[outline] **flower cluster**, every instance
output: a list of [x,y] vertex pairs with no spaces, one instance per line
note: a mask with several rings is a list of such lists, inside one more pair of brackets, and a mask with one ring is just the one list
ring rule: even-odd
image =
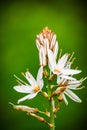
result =
[[[29,100],[35,97],[39,92],[50,101],[52,101],[52,110],[51,112],[45,111],[47,112],[42,112],[36,108],[31,108],[26,106],[18,105],[13,105],[15,109],[25,111],[31,115],[37,118],[41,121],[46,123],[47,124],[51,127],[53,126],[52,122],[48,123],[44,118],[40,117],[34,113],[43,113],[49,117],[51,117],[53,110],[53,113],[56,113],[60,108],[60,101],[61,103],[64,99],[65,104],[68,105],[68,101],[67,100],[66,95],[71,99],[76,102],[77,102],[81,103],[81,99],[71,90],[79,90],[83,88],[79,86],[83,84],[81,83],[87,78],[85,78],[78,80],[73,76],[82,72],[80,71],[82,70],[72,69],[71,67],[74,60],[73,55],[74,53],[71,54],[67,53],[62,56],[61,57],[61,53],[58,53],[58,43],[56,39],[56,34],[53,32],[47,27],[41,32],[41,33],[37,35],[36,41],[36,45],[39,52],[40,67],[37,74],[37,78],[35,79],[32,74],[28,71],[24,74],[23,72],[23,76],[27,79],[28,83],[26,83],[16,76],[15,76],[17,79],[19,85],[13,87],[18,92],[27,94],[26,96],[18,100],[18,104],[23,101],[27,99],[29,99]],[[44,87],[44,82],[43,77],[45,77],[47,82],[45,84],[47,83],[46,88],[47,88],[47,92],[43,91],[45,86]],[[56,107],[55,105],[55,101],[54,97],[56,96],[58,100],[58,103]],[[55,84],[51,81],[56,81],[56,83]],[[57,80],[54,80],[55,79]]]

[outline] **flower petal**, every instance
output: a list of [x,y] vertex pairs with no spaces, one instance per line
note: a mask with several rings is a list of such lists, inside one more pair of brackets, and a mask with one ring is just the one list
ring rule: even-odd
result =
[[22,86],[14,86],[14,88],[17,92],[26,93],[31,93],[33,89],[33,87],[24,85],[20,85]]
[[75,84],[73,85],[78,84],[82,82],[79,80],[69,80],[68,83],[70,85],[72,85]]
[[19,99],[17,103],[19,104],[20,102],[24,101],[30,97],[30,93],[29,95],[22,97],[24,98]]
[[46,64],[46,56],[43,46],[40,47],[39,56],[40,64],[41,66],[45,66]]
[[63,68],[64,67],[66,63],[68,58],[68,54],[64,54],[59,60],[57,66],[59,68]]
[[41,66],[38,71],[37,77],[37,81],[41,80],[43,75],[43,67]]
[[40,47],[40,44],[38,40],[36,40],[36,45],[39,51]]
[[62,96],[64,101],[67,106],[68,104],[68,102],[63,92]]
[[62,73],[65,75],[71,75],[81,73],[81,70],[69,69],[66,69],[62,70]]
[[39,81],[38,84],[40,88],[40,90],[43,88],[44,84],[43,79]]
[[31,94],[30,94],[26,96],[22,97],[24,98],[19,99],[17,103],[19,104],[21,102],[27,100],[25,99],[30,99],[34,98],[37,94],[38,93],[33,93]]
[[64,75],[59,75],[59,77],[70,80],[76,80],[76,79],[70,76]]
[[37,91],[36,93],[30,94],[28,98],[29,99],[31,99],[35,97],[38,93]]
[[52,71],[53,71],[56,65],[56,61],[52,51],[50,50],[48,50],[48,56],[49,66],[51,70]]
[[50,49],[51,49],[55,46],[56,40],[56,35],[54,34],[51,41],[50,45]]
[[70,69],[71,67],[71,62],[68,61],[65,66],[64,68],[66,69]]
[[43,68],[42,65],[38,71],[37,78],[37,84],[40,88],[41,90],[43,86],[44,85],[42,77],[43,75]]
[[32,86],[36,86],[36,82],[34,78],[31,73],[27,71],[25,75],[26,75],[26,78],[28,81]]
[[63,92],[73,100],[73,101],[81,103],[82,102],[80,98],[70,90],[68,89],[65,90],[67,91]]
[[38,34],[38,39],[39,39],[42,45],[43,45],[44,41],[43,35],[41,33],[39,36]]
[[47,38],[45,38],[44,41],[44,55],[47,54],[47,51],[49,47],[49,42]]
[[62,83],[65,79],[59,76],[57,76],[57,82],[58,84]]
[[[77,89],[77,86],[78,88],[82,83],[82,81],[78,80],[74,80],[72,81],[68,81],[68,85],[67,88],[73,89]],[[79,89],[80,89],[81,88],[79,88]]]
[[58,49],[58,42],[56,42],[54,49],[54,53],[53,51],[55,59],[57,59]]

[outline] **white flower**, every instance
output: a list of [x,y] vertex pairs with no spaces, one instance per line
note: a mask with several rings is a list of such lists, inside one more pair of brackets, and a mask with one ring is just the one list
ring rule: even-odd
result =
[[36,43],[37,49],[38,47],[39,53],[40,65],[45,66],[46,65],[48,61],[47,62],[48,54],[48,49],[49,49],[53,52],[55,59],[56,59],[58,51],[58,42],[56,40],[56,34],[54,34],[50,29],[49,30],[47,26],[44,30],[43,28],[43,31],[38,35],[37,36]]
[[61,78],[58,83],[60,84],[58,84],[59,86],[53,93],[54,96],[58,94],[60,94],[58,98],[58,100],[64,100],[65,104],[68,105],[68,102],[65,95],[66,95],[74,101],[77,102],[81,103],[81,100],[76,94],[71,91],[72,90],[79,90],[83,88],[84,87],[79,87],[86,78],[79,80],[74,79],[76,80],[69,80]]
[[18,78],[17,78],[19,81],[20,85],[18,86],[14,86],[14,89],[18,92],[23,93],[27,93],[28,95],[18,100],[18,104],[19,103],[27,99],[31,99],[35,97],[38,93],[39,92],[40,92],[43,87],[43,78],[42,80],[43,72],[43,67],[40,67],[38,71],[37,77],[36,81],[30,72],[26,72],[25,75],[25,77],[29,83],[30,84],[21,84],[24,82]]
[[48,50],[48,54],[49,66],[50,70],[54,73],[52,74],[56,74],[59,78],[60,77],[68,79],[73,79],[73,80],[75,79],[71,77],[71,75],[80,73],[82,71],[80,70],[71,69],[71,63],[72,62],[68,61],[69,54],[64,54],[58,61],[58,63],[56,63],[56,61],[52,51],[50,50]]

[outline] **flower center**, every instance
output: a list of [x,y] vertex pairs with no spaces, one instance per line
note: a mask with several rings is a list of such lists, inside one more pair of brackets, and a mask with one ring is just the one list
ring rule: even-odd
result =
[[39,86],[35,86],[33,90],[35,93],[39,91],[40,89],[40,87]]
[[60,72],[60,70],[58,69],[54,69],[54,72]]

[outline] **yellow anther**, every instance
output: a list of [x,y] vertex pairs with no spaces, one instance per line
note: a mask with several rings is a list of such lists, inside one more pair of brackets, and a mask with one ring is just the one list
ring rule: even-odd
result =
[[41,87],[38,86],[34,87],[33,91],[36,93],[37,92],[41,89],[39,88]]
[[23,77],[25,75],[22,71],[21,74]]
[[43,30],[43,33],[47,34],[53,32],[47,27],[46,26]]
[[29,69],[27,67],[26,71],[29,72]]
[[54,69],[54,72],[61,72],[57,69]]
[[77,70],[78,70],[78,66],[74,69]]
[[67,53],[68,57],[72,54],[68,53],[68,55]]

